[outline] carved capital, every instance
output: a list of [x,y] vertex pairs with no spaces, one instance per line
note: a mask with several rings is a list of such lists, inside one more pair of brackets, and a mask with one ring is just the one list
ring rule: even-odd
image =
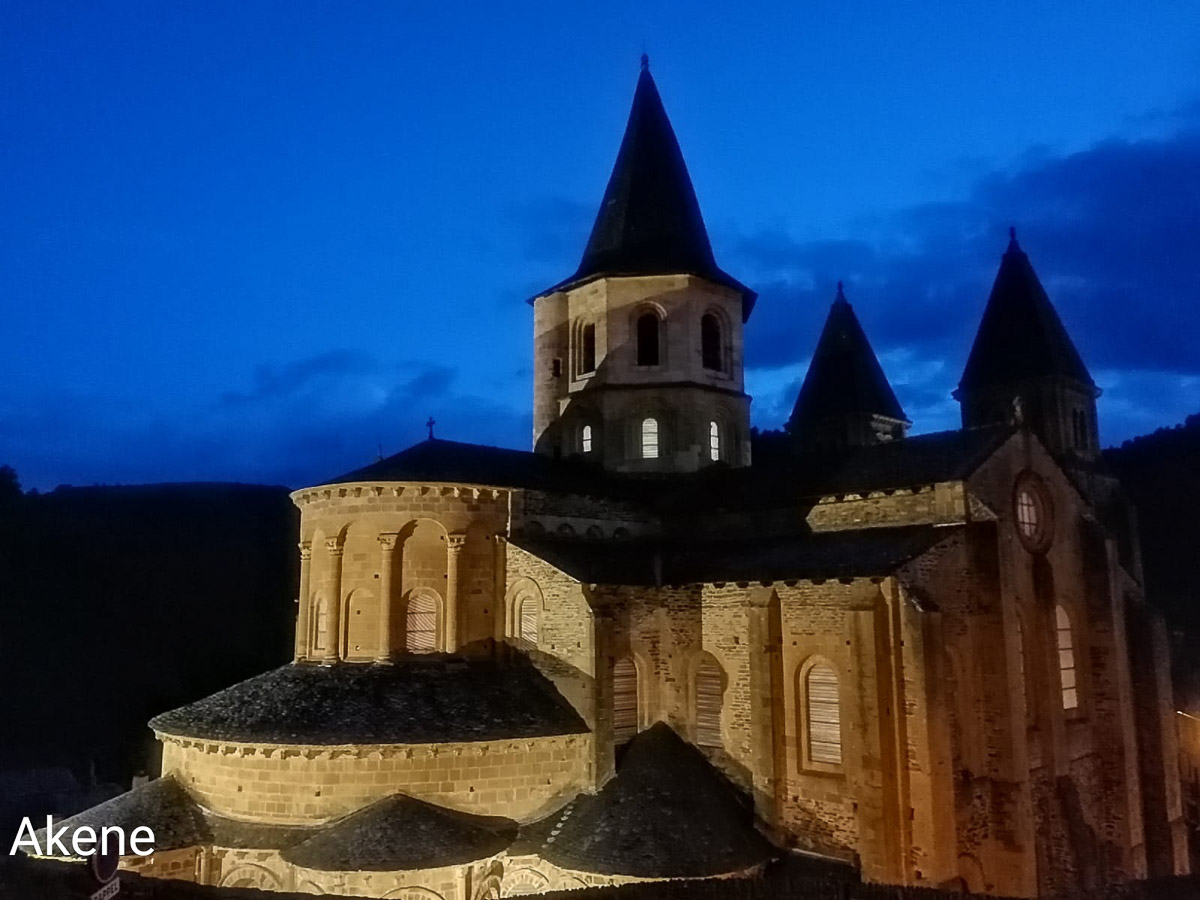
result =
[[332,556],[341,556],[344,548],[341,539],[336,537],[332,537],[325,540],[325,546],[328,553]]
[[494,535],[494,539],[497,545],[502,548],[507,544],[508,538],[506,534],[498,533]]
[[461,532],[453,533],[447,535],[447,539],[448,549],[455,553],[460,552],[465,544],[466,534]]
[[300,559],[303,561],[307,561],[311,559],[312,551],[311,541],[303,541],[298,544],[300,555]]
[[394,533],[379,533],[377,539],[384,553],[389,553],[393,552],[396,546],[399,534]]

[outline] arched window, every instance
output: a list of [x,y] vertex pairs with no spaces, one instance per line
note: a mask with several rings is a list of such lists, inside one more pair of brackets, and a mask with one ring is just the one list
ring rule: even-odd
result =
[[590,453],[592,450],[592,427],[589,425],[583,425],[581,432],[581,449],[583,453]]
[[433,652],[438,649],[438,602],[431,592],[421,590],[411,593],[406,607],[405,626],[405,649],[409,652]]
[[808,757],[811,762],[832,765],[842,765],[842,744],[837,674],[830,666],[819,663],[809,669],[804,682],[807,725]]
[[1062,694],[1062,705],[1065,710],[1078,709],[1078,692],[1071,620],[1069,615],[1062,605],[1058,605],[1055,610],[1056,620],[1057,643]]
[[722,340],[720,321],[714,313],[705,313],[701,319],[701,346],[702,364],[705,369],[720,371],[724,369],[723,363]]
[[536,646],[538,641],[539,604],[537,598],[533,596],[525,596],[518,601],[518,629],[520,640]]
[[702,747],[719,748],[723,746],[721,731],[721,721],[723,686],[723,673],[719,664],[711,657],[706,656],[696,668],[694,678],[694,713],[696,744]]
[[314,605],[312,644],[313,651],[324,651],[328,649],[328,628],[329,624],[328,605],[323,596],[318,596]]
[[659,455],[659,427],[657,419],[651,417],[643,420],[641,424],[641,455],[643,459],[656,459]]
[[719,461],[721,458],[721,440],[719,424],[715,421],[710,421],[709,436],[710,456],[712,461]]
[[640,315],[636,321],[637,345],[637,366],[655,366],[660,364],[660,321],[658,316],[650,311]]
[[583,324],[580,332],[579,369],[580,375],[594,372],[596,368],[596,327],[594,323]]
[[613,671],[613,735],[615,744],[622,744],[636,736],[638,729],[638,682],[636,665],[631,657],[624,657],[615,664]]

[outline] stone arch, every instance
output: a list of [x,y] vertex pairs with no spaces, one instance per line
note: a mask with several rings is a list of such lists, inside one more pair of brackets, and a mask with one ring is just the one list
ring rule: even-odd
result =
[[444,606],[441,595],[430,588],[418,587],[406,593],[402,602],[404,645],[405,652],[421,653],[440,651],[444,645]]
[[331,637],[329,616],[330,612],[328,599],[324,591],[318,591],[313,595],[309,626],[310,632],[308,644],[311,653],[318,656],[324,656],[328,651]]
[[[408,635],[405,620],[409,600],[417,588],[433,591],[438,597],[438,625],[444,624],[444,612],[442,602],[447,588],[448,560],[448,533],[446,528],[435,519],[422,517],[410,520],[398,531],[396,553],[399,557],[394,570],[399,576],[396,594],[401,600],[401,614],[392,616],[399,635]],[[438,628],[439,640],[444,636],[444,629]]]
[[502,883],[502,897],[524,896],[545,893],[549,888],[549,878],[541,872],[531,867],[520,867],[508,871],[504,876]]
[[634,365],[638,367],[649,366],[664,366],[667,362],[667,315],[665,309],[656,303],[644,302],[635,306],[630,315],[630,329],[634,353]]
[[443,895],[426,888],[413,886],[395,888],[382,895],[381,900],[444,900]]
[[493,873],[483,877],[478,884],[472,897],[472,900],[499,900],[502,895],[502,879],[499,874]]
[[239,863],[228,872],[221,876],[220,887],[246,887],[271,890],[282,890],[281,879],[273,872],[264,866],[247,863]]
[[297,885],[297,891],[300,893],[318,895],[325,895],[325,889],[312,880],[308,879]]
[[700,351],[702,368],[708,371],[726,374],[731,370],[730,362],[732,334],[729,318],[722,308],[715,306],[710,306],[703,311],[700,318]]
[[344,604],[342,628],[342,659],[361,660],[373,659],[377,653],[378,631],[380,626],[378,602],[373,592],[365,588],[356,588],[349,593]]
[[724,747],[722,722],[725,691],[728,686],[728,678],[724,668],[718,659],[709,651],[700,651],[695,655],[690,666],[689,689],[690,724],[694,743],[700,747],[720,749]]
[[590,886],[577,876],[565,874],[561,874],[558,881],[555,886],[555,891],[564,891],[584,889]]
[[797,724],[801,744],[799,756],[803,768],[842,767],[844,760],[844,724],[842,720],[841,681],[836,666],[826,657],[814,654],[797,666],[795,687],[799,720]]
[[505,605],[506,633],[517,645],[530,649],[536,649],[541,628],[545,604],[544,596],[537,582],[527,577],[521,577],[514,582],[507,592]]

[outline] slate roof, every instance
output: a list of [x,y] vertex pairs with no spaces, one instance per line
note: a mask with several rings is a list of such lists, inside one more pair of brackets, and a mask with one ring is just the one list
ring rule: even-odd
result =
[[1014,231],[1010,230],[1010,242],[1002,260],[959,385],[959,390],[970,390],[989,385],[1005,384],[1037,377],[1062,376],[1094,387],[1094,382],[1036,274],[1028,257],[1018,245]]
[[948,536],[947,528],[921,525],[896,528],[876,528],[775,537],[747,537],[743,539],[598,542],[583,539],[514,534],[510,541],[585,583],[644,586],[815,578],[826,579],[885,576]]
[[505,818],[478,816],[434,805],[403,794],[397,794],[378,801],[324,828],[306,840],[283,851],[284,859],[299,866],[325,871],[401,871],[455,865],[487,858],[507,848],[516,836],[517,824]]
[[399,658],[393,665],[292,663],[252,678],[189,705],[158,715],[149,722],[152,729],[175,736],[217,740],[325,745],[346,744],[463,742],[582,733],[587,731],[586,724],[546,678],[522,657],[516,656],[504,660],[470,659],[444,654],[423,654]]
[[573,275],[542,293],[562,290],[602,276],[673,274],[692,274],[736,290],[743,295],[743,319],[748,319],[757,294],[717,266],[687,166],[646,60],[645,55],[622,143],[579,267]]
[[795,403],[789,426],[795,431],[806,428],[832,417],[866,413],[908,421],[851,305],[846,299],[840,282],[837,295],[832,305]]
[[553,815],[523,830],[520,841],[509,853],[534,852],[553,863],[574,870],[645,877],[701,877],[741,871],[768,860],[778,852],[756,829],[750,801],[742,795],[694,748],[663,723],[658,723],[629,742],[615,775],[596,795],[581,795]]
[[[69,829],[64,836],[67,845],[76,828],[90,826],[98,835],[104,826],[121,826],[128,840],[135,828],[146,825],[153,831],[156,852],[185,848],[206,842],[210,836],[210,829],[201,810],[174,778],[169,775],[141,785],[114,798],[66,819],[54,822],[55,831],[64,826]],[[39,842],[44,841],[45,831],[38,833]]]

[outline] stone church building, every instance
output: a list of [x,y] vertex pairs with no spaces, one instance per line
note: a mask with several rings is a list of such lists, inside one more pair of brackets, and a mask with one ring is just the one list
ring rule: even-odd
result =
[[1144,601],[1135,524],[1099,453],[1095,384],[1014,234],[1004,254],[957,392],[963,428],[916,436],[840,284],[785,435],[752,443],[742,350],[757,294],[717,265],[672,125],[644,59],[626,131],[578,270],[533,299],[533,449],[523,452],[436,439],[292,495],[300,511],[301,564],[294,662],[151,721],[163,749],[162,777],[71,821],[153,826],[157,853],[125,864],[152,874],[216,884],[415,900],[476,900],[635,880],[748,875],[793,849],[846,862],[871,881],[1030,897],[1187,869],[1164,622]]

